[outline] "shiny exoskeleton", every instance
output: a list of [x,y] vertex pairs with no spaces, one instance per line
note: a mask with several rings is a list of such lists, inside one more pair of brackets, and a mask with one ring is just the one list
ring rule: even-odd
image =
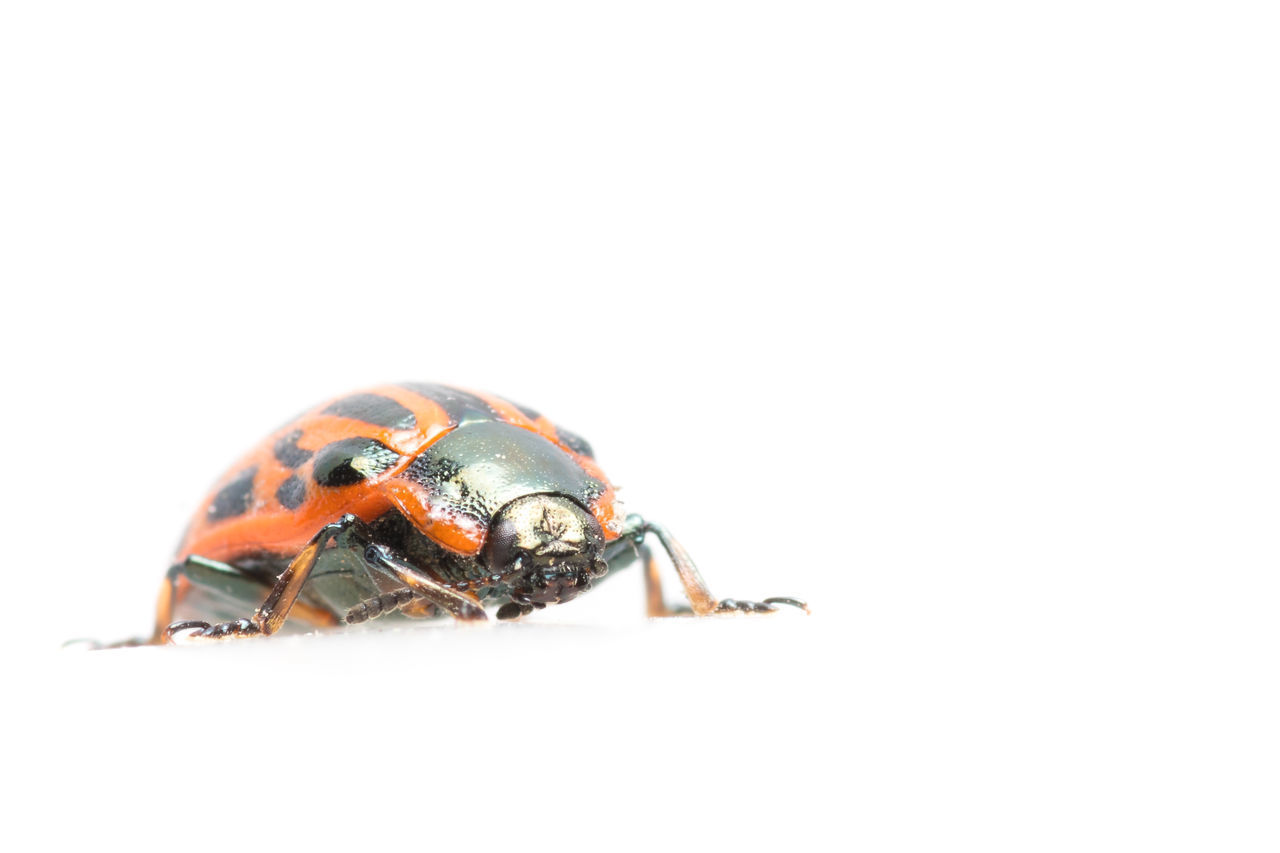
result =
[[588,443],[532,410],[494,396],[440,385],[411,383],[378,387],[328,401],[276,431],[225,475],[194,517],[163,585],[151,642],[270,635],[285,626],[319,627],[353,624],[392,614],[415,618],[448,614],[460,620],[486,620],[485,606],[496,603],[498,619],[514,619],[551,604],[572,601],[606,573],[644,556],[650,615],[669,615],[644,538],[652,533],[672,558],[694,614],[772,611],[778,602],[804,607],[793,599],[766,599],[760,603],[714,598],[683,548],[662,527],[621,511],[614,489],[596,463]]

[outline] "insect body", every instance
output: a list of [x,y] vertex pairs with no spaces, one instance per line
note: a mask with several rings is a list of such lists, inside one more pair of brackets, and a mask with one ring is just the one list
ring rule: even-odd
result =
[[152,641],[270,635],[288,624],[317,627],[351,624],[394,613],[410,617],[450,615],[460,620],[486,620],[485,605],[498,603],[497,618],[514,619],[551,604],[571,601],[609,571],[644,556],[650,615],[668,615],[645,539],[651,533],[671,556],[695,615],[732,611],[772,611],[776,602],[804,606],[791,599],[767,599],[761,603],[714,599],[685,551],[663,528],[636,515],[623,515],[613,487],[596,463],[588,443],[532,410],[493,396],[439,385],[411,384],[381,386],[329,401],[276,431],[223,477],[192,521],[162,588]]

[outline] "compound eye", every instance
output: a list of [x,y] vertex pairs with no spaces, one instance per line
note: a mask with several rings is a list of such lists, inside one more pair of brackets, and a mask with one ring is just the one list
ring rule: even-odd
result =
[[499,520],[490,530],[486,544],[487,562],[491,571],[501,573],[513,568],[523,554],[519,546],[519,532],[510,520],[505,518]]

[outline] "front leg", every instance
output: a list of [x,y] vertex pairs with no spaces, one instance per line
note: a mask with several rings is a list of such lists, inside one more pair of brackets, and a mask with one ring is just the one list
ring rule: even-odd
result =
[[657,565],[650,550],[642,544],[646,534],[653,534],[663,546],[676,570],[691,606],[692,614],[700,616],[732,612],[774,612],[778,603],[793,606],[809,612],[806,604],[798,599],[782,597],[773,597],[757,602],[734,599],[718,599],[712,594],[693,561],[681,544],[662,526],[633,515],[627,518],[624,536],[630,536],[638,545],[645,575],[647,611],[650,617],[662,617],[681,614],[689,611],[673,610],[667,606],[663,597]]
[[431,604],[442,609],[461,621],[486,621],[487,615],[473,592],[463,592],[435,580],[382,545],[369,543],[364,553],[366,563],[395,577],[398,581]]

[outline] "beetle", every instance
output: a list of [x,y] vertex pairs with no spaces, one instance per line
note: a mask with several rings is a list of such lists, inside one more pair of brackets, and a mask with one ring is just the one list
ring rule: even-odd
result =
[[410,618],[450,616],[460,621],[484,621],[491,603],[499,620],[517,619],[548,605],[572,601],[610,571],[642,558],[649,616],[670,616],[646,537],[655,537],[672,561],[694,615],[773,612],[779,604],[808,608],[791,597],[746,601],[714,597],[688,554],[663,526],[622,510],[615,489],[601,469],[588,442],[531,409],[496,396],[438,384],[403,383],[354,392],[323,403],[275,431],[223,476],[193,517],[161,588],[152,637],[137,642],[161,643],[267,636],[287,627],[321,628],[356,624],[392,614]]

